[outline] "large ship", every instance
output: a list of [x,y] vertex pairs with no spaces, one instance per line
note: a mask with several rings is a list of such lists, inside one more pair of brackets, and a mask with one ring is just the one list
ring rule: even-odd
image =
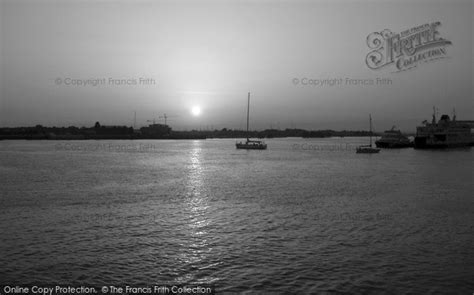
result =
[[393,126],[390,130],[386,130],[383,134],[379,140],[375,141],[376,146],[379,148],[399,148],[412,147],[413,145],[409,138],[402,134],[400,130],[397,130],[395,126]]
[[436,122],[436,115],[434,110],[432,117],[432,122],[423,121],[423,126],[417,126],[414,144],[415,148],[421,149],[426,148],[442,148],[457,147],[472,146],[474,142],[474,137],[472,131],[471,131],[474,126],[474,121],[460,121],[456,120],[456,116],[454,112],[452,120],[450,119],[449,115],[443,114],[438,122]]

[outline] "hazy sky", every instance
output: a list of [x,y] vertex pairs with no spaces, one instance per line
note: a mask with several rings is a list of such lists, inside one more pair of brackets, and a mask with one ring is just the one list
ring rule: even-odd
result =
[[[396,124],[406,131],[414,131],[417,124],[431,116],[433,106],[437,106],[441,113],[450,113],[456,108],[458,119],[474,119],[473,78],[473,0],[418,1],[232,1],[36,1],[0,0],[0,126],[63,125],[92,126],[97,120],[106,125],[131,125],[136,111],[137,125],[141,126],[165,113],[170,116],[169,125],[175,129],[208,128],[245,128],[247,92],[251,92],[251,128],[262,129],[270,127],[320,129],[367,129],[369,112],[371,112],[377,132]],[[365,61],[369,49],[365,40],[370,33],[389,29],[395,33],[436,21],[440,21],[439,35],[453,43],[446,47],[448,58],[420,64],[412,70],[399,72],[392,66],[374,70],[368,68]],[[392,85],[346,85],[346,79],[389,79]],[[304,79],[342,79],[343,84],[330,86],[302,85]],[[195,106],[202,108],[200,116],[193,116],[189,111]],[[71,85],[86,81],[89,85]]]

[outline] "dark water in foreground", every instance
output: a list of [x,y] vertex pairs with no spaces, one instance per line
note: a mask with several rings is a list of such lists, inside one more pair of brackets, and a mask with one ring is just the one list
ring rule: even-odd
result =
[[375,155],[354,154],[355,145],[367,142],[362,138],[328,139],[276,139],[268,141],[269,151],[236,150],[232,140],[178,141],[0,141],[0,284],[52,283],[100,285],[104,284],[213,283],[219,291],[257,293],[322,293],[329,291],[356,293],[472,294],[474,290],[474,148],[448,151],[385,150]]

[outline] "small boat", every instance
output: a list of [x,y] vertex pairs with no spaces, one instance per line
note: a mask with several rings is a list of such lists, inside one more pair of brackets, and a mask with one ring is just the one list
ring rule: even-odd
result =
[[402,134],[400,130],[397,130],[395,126],[393,126],[390,130],[386,130],[380,139],[375,141],[375,143],[376,147],[381,148],[400,148],[413,147],[413,143],[411,142],[409,138]]
[[356,153],[379,153],[380,151],[380,149],[378,148],[372,147],[372,122],[371,115],[369,115],[370,134],[370,141],[369,145],[362,145],[356,148]]
[[246,142],[242,142],[236,143],[236,148],[239,149],[266,149],[267,147],[266,143],[262,142],[264,141],[259,141],[247,139],[247,141]]
[[247,118],[247,131],[246,129],[247,134],[247,138],[245,142],[240,142],[236,143],[236,148],[239,149],[255,149],[262,150],[267,149],[267,145],[265,142],[257,140],[250,140],[248,136],[249,132],[249,117],[250,97],[250,91],[248,94],[248,99]]

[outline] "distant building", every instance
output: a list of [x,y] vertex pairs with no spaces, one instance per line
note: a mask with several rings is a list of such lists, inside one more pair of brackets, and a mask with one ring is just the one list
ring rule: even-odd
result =
[[171,132],[172,129],[167,125],[161,124],[152,124],[147,127],[144,127],[140,128],[141,137],[142,136],[148,138],[167,138],[170,136]]
[[109,136],[118,135],[124,136],[125,135],[133,135],[133,129],[132,127],[120,126],[104,126],[99,124],[97,121],[94,127],[94,128],[96,135],[105,135]]

